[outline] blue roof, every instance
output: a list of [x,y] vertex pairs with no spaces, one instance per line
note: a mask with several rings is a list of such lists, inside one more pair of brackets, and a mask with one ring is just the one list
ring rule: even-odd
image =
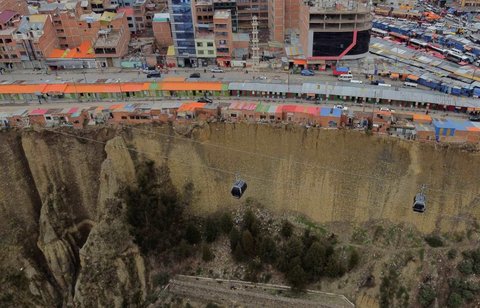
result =
[[340,117],[341,117],[342,112],[341,109],[336,108],[322,107],[320,111],[320,116]]
[[469,127],[471,126],[471,122],[464,120],[441,119],[440,119],[433,119],[432,125],[436,128],[443,128],[459,130],[466,130],[468,126]]

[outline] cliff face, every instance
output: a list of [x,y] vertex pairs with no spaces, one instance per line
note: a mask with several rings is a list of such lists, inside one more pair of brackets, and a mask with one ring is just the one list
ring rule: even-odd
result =
[[[124,130],[100,129],[75,133],[81,138],[75,138],[72,131],[56,132],[9,132],[0,134],[0,165],[3,177],[0,183],[0,218],[4,222],[0,227],[0,269],[4,274],[0,282],[5,287],[0,293],[0,305],[52,306],[70,303],[80,307],[116,307],[141,301],[147,295],[148,283],[144,260],[129,235],[124,219],[124,205],[117,195],[120,186],[135,184],[135,162],[147,159],[169,166],[174,184],[179,187],[188,181],[193,181],[197,193],[192,210],[199,214],[211,212],[223,207],[233,208],[250,196],[276,212],[297,211],[320,223],[341,222],[360,224],[379,219],[411,224],[423,233],[457,231],[465,229],[480,217],[478,196],[480,175],[473,170],[480,162],[478,154],[451,147],[441,147],[386,138],[370,137],[361,133],[259,125],[218,124],[193,127],[148,126]],[[411,211],[412,199],[422,184],[427,184],[428,210],[422,215]],[[242,201],[232,199],[229,192],[236,172],[249,183],[248,189]]]

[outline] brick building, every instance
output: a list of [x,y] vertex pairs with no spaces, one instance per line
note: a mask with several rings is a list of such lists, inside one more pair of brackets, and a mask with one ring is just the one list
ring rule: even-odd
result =
[[170,23],[170,15],[167,13],[157,13],[154,17],[152,22],[152,26],[155,39],[157,46],[161,48],[167,47],[173,45],[173,41]]
[[2,12],[8,10],[13,11],[21,15],[27,15],[29,14],[28,5],[26,0],[0,0],[0,12]]

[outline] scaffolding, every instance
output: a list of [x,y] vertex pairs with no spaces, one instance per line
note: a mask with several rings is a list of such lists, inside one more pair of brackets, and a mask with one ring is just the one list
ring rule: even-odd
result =
[[251,45],[252,53],[253,67],[253,71],[258,71],[260,59],[259,52],[259,48],[258,29],[258,25],[257,16],[253,16],[252,21],[252,36]]

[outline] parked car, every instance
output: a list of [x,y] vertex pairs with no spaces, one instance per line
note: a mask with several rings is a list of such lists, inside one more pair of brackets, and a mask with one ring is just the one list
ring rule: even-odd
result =
[[200,73],[193,73],[191,74],[190,74],[189,78],[200,78]]
[[213,100],[207,97],[202,97],[198,99],[197,102],[201,103],[205,103],[209,104],[213,103]]
[[340,104],[336,104],[338,105],[334,105],[334,108],[340,109],[342,110],[346,110],[344,111],[348,110],[348,107],[344,106]]
[[388,107],[382,107],[381,106],[380,111],[395,112],[395,110]]
[[352,83],[361,84],[363,84],[363,81],[359,80],[355,80],[353,79],[349,81]]
[[372,80],[371,83],[373,85],[377,85],[386,83],[382,80]]
[[470,121],[475,122],[480,122],[480,115],[472,115],[474,116],[470,116],[469,119]]
[[306,69],[305,69],[301,71],[301,75],[304,76],[314,76],[315,74],[312,70]]
[[148,69],[143,69],[142,72],[146,74],[154,73],[159,72],[154,68],[146,68]]
[[218,67],[215,67],[209,70],[213,73],[222,73],[224,72],[223,69],[222,69]]
[[147,78],[159,78],[161,77],[161,73],[159,72],[153,72],[155,73],[151,73],[147,74]]

